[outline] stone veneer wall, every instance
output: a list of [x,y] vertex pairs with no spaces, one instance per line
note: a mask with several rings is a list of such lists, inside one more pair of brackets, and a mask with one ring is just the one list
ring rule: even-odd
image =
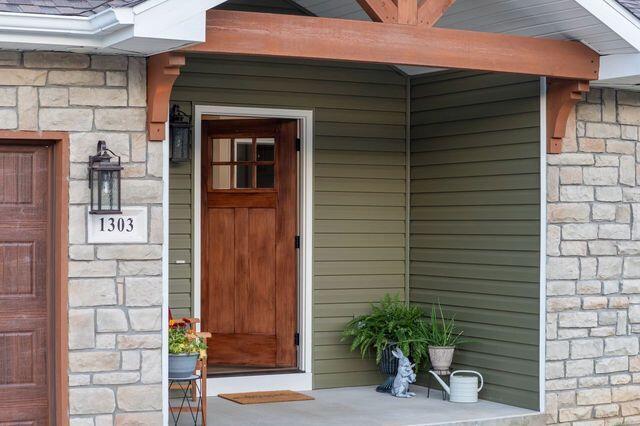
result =
[[[161,381],[162,227],[162,143],[147,143],[145,132],[146,102],[146,67],[144,58],[40,52],[1,52],[0,57],[0,129],[68,131],[70,136],[69,281],[69,393],[71,425],[162,424],[162,393]],[[90,245],[86,243],[86,210],[89,198],[87,179],[87,160],[101,138],[105,140],[109,148],[122,157],[124,164],[122,188],[123,205],[149,206],[149,243],[138,245]]]
[[640,146],[638,142],[640,119],[640,93],[593,89],[577,107],[561,154],[548,156],[547,299],[547,334],[546,393],[548,422],[579,426],[640,424],[640,367],[639,344],[640,322],[640,184]]

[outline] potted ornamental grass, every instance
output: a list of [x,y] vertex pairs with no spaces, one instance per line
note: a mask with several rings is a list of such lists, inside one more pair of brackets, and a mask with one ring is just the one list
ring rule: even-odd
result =
[[436,310],[436,304],[432,305],[431,314],[427,323],[427,337],[429,357],[431,363],[432,369],[441,372],[448,372],[452,362],[456,346],[468,341],[461,339],[463,332],[457,329],[455,325],[455,321],[453,316],[448,319],[444,316],[441,305],[438,302]]
[[201,354],[207,347],[203,339],[199,337],[191,326],[191,321],[186,318],[179,320],[170,320],[169,325],[169,377],[173,379],[190,377],[195,371],[197,361]]
[[386,295],[380,302],[371,306],[371,313],[354,318],[345,327],[342,340],[351,339],[351,351],[359,350],[363,359],[375,352],[375,359],[382,373],[388,376],[387,380],[376,389],[380,392],[389,392],[398,367],[398,359],[393,356],[392,351],[397,347],[415,363],[416,371],[428,360],[427,340],[428,330],[423,317],[423,311],[417,306],[410,306],[395,296]]

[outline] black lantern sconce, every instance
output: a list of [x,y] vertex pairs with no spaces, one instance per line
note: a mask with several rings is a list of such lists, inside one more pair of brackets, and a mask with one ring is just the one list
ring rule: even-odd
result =
[[[97,154],[89,157],[89,183],[91,199],[91,208],[90,213],[95,214],[121,214],[121,172],[123,168],[121,165],[120,157],[114,154],[111,150],[107,149],[105,141],[99,141],[97,145]],[[112,159],[117,159],[117,161],[111,162]]]
[[185,162],[190,160],[191,150],[191,116],[182,111],[178,104],[174,104],[171,110],[169,128],[170,126],[170,160],[173,162]]

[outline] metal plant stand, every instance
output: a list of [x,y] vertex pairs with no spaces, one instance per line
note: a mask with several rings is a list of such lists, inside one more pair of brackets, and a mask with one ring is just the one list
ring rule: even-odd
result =
[[[428,370],[433,372],[442,378],[448,384],[449,379],[451,372],[452,371],[448,370],[443,371],[430,369],[431,370]],[[432,376],[431,374],[427,374],[427,396],[429,399],[430,395],[431,388],[432,382]],[[442,397],[443,401],[448,399],[447,393],[442,388]]]
[[[198,420],[199,414],[202,408],[202,397],[201,388],[197,381],[201,381],[201,376],[197,374],[194,374],[187,378],[175,378],[169,377],[169,386],[171,390],[173,384],[178,385],[172,388],[179,392],[180,405],[170,406],[170,411],[173,419],[174,425],[178,425],[183,410],[188,412],[191,416],[194,425],[198,425]],[[193,391],[194,383],[197,396],[195,402],[195,408],[192,404],[192,396],[190,391]]]

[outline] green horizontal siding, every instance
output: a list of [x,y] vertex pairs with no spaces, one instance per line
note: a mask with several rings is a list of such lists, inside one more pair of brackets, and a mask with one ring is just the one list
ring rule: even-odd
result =
[[[246,57],[239,58],[190,55],[174,87],[171,100],[199,104],[304,109],[314,111],[314,178],[313,353],[314,388],[376,384],[381,379],[372,360],[362,360],[341,341],[340,332],[349,319],[369,311],[371,302],[377,301],[387,293],[403,295],[405,267],[405,129],[406,79],[388,67],[323,62],[268,60]],[[191,192],[190,176],[183,171],[172,169],[170,244],[172,255],[191,258],[185,248],[191,238],[189,213]],[[171,269],[171,304],[176,307],[189,301],[190,276],[185,265],[173,265]]]
[[444,72],[411,79],[411,173],[410,300],[429,310],[432,303],[439,302],[449,316],[454,314],[458,325],[472,341],[456,352],[455,367],[481,371],[487,382],[481,398],[538,409],[539,315],[539,84],[536,78],[473,72]]
[[[170,297],[169,304],[172,311],[172,315],[176,317],[192,315],[191,309],[192,303],[191,297],[192,287],[192,216],[193,212],[192,197],[192,163],[170,163],[169,174],[169,280]],[[189,112],[189,104],[180,106]]]

